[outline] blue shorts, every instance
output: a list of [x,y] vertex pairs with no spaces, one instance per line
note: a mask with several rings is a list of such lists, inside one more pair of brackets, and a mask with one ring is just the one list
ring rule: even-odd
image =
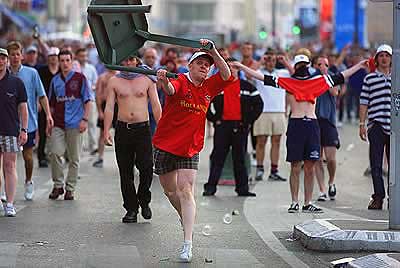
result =
[[31,148],[35,146],[36,142],[35,143],[36,135],[36,131],[32,131],[34,132],[29,132],[27,135],[27,141],[23,146],[23,148]]
[[320,143],[320,131],[317,119],[311,119],[306,117],[304,118],[290,118],[289,121],[286,135],[287,135],[286,145],[287,147],[287,155],[286,162],[294,162],[306,160],[312,160],[314,161],[319,160],[321,148]]
[[340,147],[340,142],[338,132],[336,126],[335,126],[328,120],[323,118],[319,118],[318,121],[320,129],[321,141],[321,146],[324,147],[336,147],[338,150]]

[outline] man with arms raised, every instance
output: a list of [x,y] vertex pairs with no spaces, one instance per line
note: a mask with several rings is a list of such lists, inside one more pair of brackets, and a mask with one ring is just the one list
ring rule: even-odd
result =
[[283,88],[290,94],[287,99],[291,109],[291,113],[287,131],[287,161],[291,163],[290,182],[290,186],[292,202],[288,210],[289,213],[294,213],[299,211],[298,197],[299,187],[299,179],[303,160],[304,162],[304,204],[301,211],[308,213],[323,213],[322,209],[315,206],[311,203],[312,197],[314,178],[314,167],[316,162],[320,157],[320,131],[315,111],[315,103],[316,98],[333,86],[343,84],[346,79],[362,67],[367,67],[367,61],[362,61],[351,68],[336,75],[311,76],[309,72],[309,67],[310,61],[308,56],[299,53],[294,60],[294,73],[291,78],[275,77],[262,74],[237,62],[237,66],[257,79],[264,81],[264,85],[270,85]]

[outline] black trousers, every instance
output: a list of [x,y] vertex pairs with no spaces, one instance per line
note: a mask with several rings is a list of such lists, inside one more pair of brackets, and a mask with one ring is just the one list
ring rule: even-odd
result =
[[215,125],[215,129],[213,143],[213,149],[210,158],[210,172],[208,181],[204,186],[205,191],[215,192],[220,177],[223,169],[226,157],[231,147],[232,147],[232,155],[234,174],[236,186],[235,191],[239,193],[247,192],[249,188],[248,185],[248,172],[245,163],[245,155],[247,151],[247,145],[248,129],[240,126],[239,121],[222,121],[220,125]]
[[[152,147],[150,129],[148,122],[138,123],[128,125],[119,121],[118,121],[116,126],[115,139],[115,150],[117,162],[119,168],[121,189],[123,200],[123,207],[128,211],[138,212],[139,204],[141,207],[149,205],[151,199],[151,194],[150,189],[153,176],[153,166]],[[139,172],[139,184],[137,193],[134,182],[134,168],[135,164]]]
[[369,149],[369,156],[370,160],[371,174],[373,182],[374,193],[371,198],[378,199],[385,199],[385,189],[383,177],[382,173],[383,169],[383,162],[384,152],[386,152],[387,159],[389,165],[390,161],[390,136],[384,133],[380,125],[375,123],[368,131]]
[[47,139],[46,132],[47,122],[46,117],[46,113],[42,110],[43,111],[39,112],[38,121],[39,137],[38,152],[37,150],[38,159],[39,161],[46,160],[47,160],[45,152],[46,140]]

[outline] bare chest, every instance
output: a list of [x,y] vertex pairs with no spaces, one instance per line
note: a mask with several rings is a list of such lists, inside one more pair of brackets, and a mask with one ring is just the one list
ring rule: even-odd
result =
[[146,80],[141,78],[137,78],[132,80],[120,79],[119,84],[115,87],[115,91],[118,99],[133,99],[131,98],[138,99],[147,98],[148,84]]

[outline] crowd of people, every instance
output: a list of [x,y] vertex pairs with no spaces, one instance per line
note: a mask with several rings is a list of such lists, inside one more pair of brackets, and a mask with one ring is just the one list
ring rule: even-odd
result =
[[[0,48],[0,115],[2,123],[0,127],[0,154],[3,170],[4,192],[1,196],[6,216],[17,216],[14,204],[17,181],[16,165],[17,153],[22,152],[25,169],[25,200],[33,200],[35,187],[32,178],[34,163],[34,150],[37,149],[37,163],[40,168],[50,167],[54,187],[48,197],[54,200],[63,195],[64,200],[74,200],[82,151],[98,156],[92,167],[103,168],[104,145],[113,145],[120,176],[121,192],[126,213],[121,220],[125,223],[136,223],[139,211],[144,219],[152,219],[150,190],[154,173],[158,175],[166,196],[179,215],[184,234],[184,241],[180,257],[184,261],[192,260],[192,240],[196,211],[194,188],[200,153],[207,135],[205,129],[206,119],[214,125],[214,131],[209,176],[203,192],[204,197],[215,195],[227,155],[232,152],[235,191],[238,196],[255,197],[249,188],[249,168],[244,161],[249,150],[256,164],[255,181],[265,180],[266,145],[269,137],[272,145],[269,154],[269,181],[288,181],[279,172],[279,164],[282,135],[286,134],[286,159],[290,164],[289,184],[292,201],[288,209],[289,213],[300,212],[299,194],[300,174],[304,169],[304,201],[301,211],[308,213],[323,213],[322,209],[312,202],[315,174],[320,192],[317,201],[334,200],[336,196],[335,176],[336,168],[336,151],[341,147],[338,130],[343,124],[345,107],[349,123],[359,118],[360,138],[370,143],[370,165],[374,191],[368,209],[382,209],[385,196],[382,165],[385,151],[389,159],[391,64],[392,48],[382,44],[375,52],[348,45],[336,54],[332,48],[312,45],[307,48],[292,47],[288,52],[278,48],[259,49],[249,42],[217,48],[211,40],[200,39],[201,46],[212,45],[209,51],[156,45],[143,48],[123,61],[122,66],[156,70],[157,76],[105,69],[99,60],[94,44],[72,46],[65,43],[51,44],[38,39],[26,45],[12,39],[4,48]],[[137,191],[134,182],[134,166],[139,172],[139,185]],[[167,72],[179,73],[177,80],[167,78]],[[324,159],[327,163],[328,183],[324,180]],[[64,176],[63,163],[68,162],[68,172]],[[115,128],[115,137],[111,135],[110,128]]]

